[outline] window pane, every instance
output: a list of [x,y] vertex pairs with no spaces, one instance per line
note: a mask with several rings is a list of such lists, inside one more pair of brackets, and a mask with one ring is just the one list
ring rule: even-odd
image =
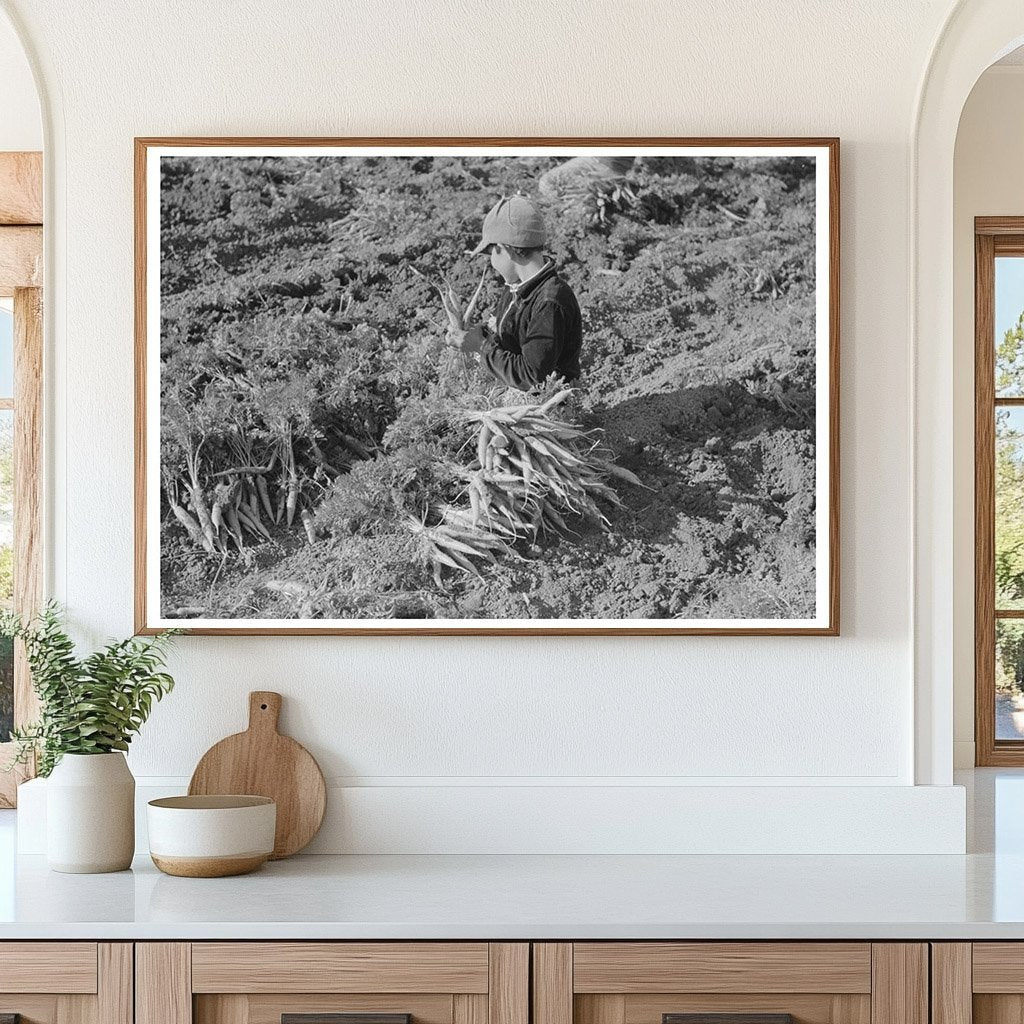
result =
[[995,261],[995,354],[996,397],[1024,397],[1024,257],[997,257]]
[[13,311],[4,306],[0,306],[0,397],[13,398]]
[[[0,410],[0,606],[7,608],[12,605],[13,598],[13,414],[10,410]],[[0,638],[0,742],[7,742],[13,723],[13,646],[11,642]]]
[[996,710],[996,740],[1024,740],[1024,623],[1019,620],[996,620]]
[[995,605],[996,610],[1024,609],[1024,408],[1013,407],[996,409],[995,444]]

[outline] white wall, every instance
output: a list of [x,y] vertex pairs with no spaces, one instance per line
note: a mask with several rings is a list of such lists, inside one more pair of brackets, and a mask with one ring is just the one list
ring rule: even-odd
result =
[[958,768],[974,765],[974,630],[973,626],[974,526],[974,217],[989,215],[1024,215],[1024,65],[992,67],[980,77],[965,105],[957,136],[954,169],[955,207],[954,235],[955,255],[954,399],[953,416],[955,529],[954,562],[954,661],[955,748]]
[[907,4],[726,0],[700,9],[664,0],[543,4],[517,0],[496,7],[443,0],[392,4],[296,1],[284,19],[273,0],[213,4],[3,0],[41,63],[54,122],[49,187],[50,260],[52,588],[89,640],[132,629],[132,137],[136,135],[839,135],[842,139],[842,638],[764,638],[191,638],[180,640],[173,667],[179,686],[134,746],[131,763],[138,775],[180,781],[211,741],[241,726],[249,688],[279,688],[288,698],[284,727],[304,739],[335,783],[380,790],[413,785],[428,803],[433,790],[513,782],[528,786],[637,782],[691,786],[909,786],[913,781],[914,700],[911,631],[911,504],[908,156],[916,90],[947,7],[945,0]]

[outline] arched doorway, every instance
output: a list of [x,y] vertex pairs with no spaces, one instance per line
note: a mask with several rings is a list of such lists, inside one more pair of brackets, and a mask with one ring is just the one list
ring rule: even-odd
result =
[[954,152],[961,112],[977,79],[995,61],[1024,42],[1024,9],[1018,0],[963,0],[951,13],[938,38],[923,79],[911,139],[911,208],[909,230],[911,321],[914,368],[914,607],[913,611],[916,713],[915,778],[919,784],[948,785],[953,781],[954,605],[955,587],[974,584],[954,572],[955,529],[953,456],[954,304],[954,239],[953,216]]

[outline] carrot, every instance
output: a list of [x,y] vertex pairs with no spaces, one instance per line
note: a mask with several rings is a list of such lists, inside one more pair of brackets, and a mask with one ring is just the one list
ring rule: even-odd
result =
[[262,538],[262,535],[256,526],[249,512],[244,508],[239,508],[236,514],[240,525],[253,534]]
[[291,527],[297,509],[299,488],[297,476],[292,473],[289,477],[287,490],[287,494],[285,507],[286,511],[286,526]]
[[481,467],[485,466],[488,444],[491,439],[490,431],[485,423],[481,423],[479,431],[477,445],[477,458]]
[[216,548],[216,531],[209,511],[206,506],[204,496],[200,487],[196,484],[188,486],[190,501],[198,519],[205,541],[203,545],[208,552],[213,552]]
[[572,393],[572,389],[567,389],[558,393],[551,397],[538,407],[535,414],[541,416],[546,415],[549,411],[569,397]]
[[178,503],[172,501],[171,508],[175,517],[183,526],[190,537],[196,545],[206,547],[206,539],[198,522]]
[[240,508],[240,513],[244,513],[251,522],[253,527],[253,531],[267,539],[271,539],[270,535],[263,523],[260,513],[258,500],[253,495],[248,502],[243,504]]
[[274,514],[271,504],[268,488],[265,478],[262,474],[255,475],[255,486],[264,509],[268,517],[273,518]]
[[481,274],[480,280],[463,314],[463,323],[468,324],[469,322],[487,277],[487,267],[485,266]]
[[316,533],[312,516],[306,508],[301,510],[300,515],[307,538],[308,542],[312,544],[316,542]]
[[229,533],[239,550],[242,551],[244,547],[244,541],[238,515],[235,508],[231,505],[228,505],[225,510],[225,517]]

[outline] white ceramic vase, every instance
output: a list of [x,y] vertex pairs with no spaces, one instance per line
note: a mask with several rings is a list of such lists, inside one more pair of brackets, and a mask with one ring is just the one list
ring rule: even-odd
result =
[[49,867],[55,871],[73,873],[98,873],[124,870],[130,867],[134,852],[135,832],[134,816],[135,781],[121,752],[101,754],[65,754],[47,780],[47,859]]

